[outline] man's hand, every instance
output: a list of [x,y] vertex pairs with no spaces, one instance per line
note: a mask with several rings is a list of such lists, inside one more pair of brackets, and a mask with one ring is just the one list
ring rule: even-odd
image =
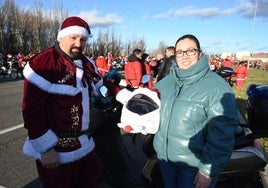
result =
[[199,170],[195,178],[194,185],[195,183],[195,188],[206,188],[210,186],[212,179],[211,177],[207,176],[201,172]]
[[44,168],[50,169],[54,169],[58,167],[60,163],[59,162],[59,157],[57,152],[53,149],[50,150],[42,154],[41,155],[41,162]]

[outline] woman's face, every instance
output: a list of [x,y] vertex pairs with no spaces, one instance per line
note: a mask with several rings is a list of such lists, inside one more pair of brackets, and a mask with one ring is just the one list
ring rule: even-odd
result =
[[176,57],[176,59],[178,67],[182,69],[187,69],[193,65],[198,61],[202,54],[202,53],[199,48],[198,50],[196,44],[193,40],[186,38],[177,43],[176,48],[176,53],[175,51]]

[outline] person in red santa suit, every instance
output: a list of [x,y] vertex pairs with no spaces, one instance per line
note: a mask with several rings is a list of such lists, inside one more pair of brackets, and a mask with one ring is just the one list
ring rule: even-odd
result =
[[219,62],[218,64],[217,60],[214,59],[210,61],[210,70],[214,72],[217,72],[219,67]]
[[142,50],[138,49],[134,49],[132,53],[128,58],[128,61],[126,62],[124,67],[126,84],[127,84],[127,88],[131,89],[132,90],[136,89],[142,86],[141,82],[143,74],[142,56]]
[[153,85],[152,72],[150,64],[151,59],[149,55],[150,54],[144,53],[142,55],[143,71],[143,75],[146,74],[150,76],[150,77],[149,81],[145,84],[144,83],[144,87],[148,87],[151,91],[152,90],[154,89]]
[[247,67],[246,67],[244,62],[239,62],[239,64],[235,69],[236,86],[237,89],[242,89],[244,87],[245,79],[246,79],[248,75],[248,71]]
[[233,62],[231,61],[229,56],[227,56],[227,58],[223,61],[221,66],[228,67],[232,68],[233,66]]
[[[89,25],[82,19],[78,17],[69,17],[63,21],[60,31],[57,36],[57,44],[36,54],[25,67],[23,72],[25,77],[23,98],[22,105],[22,111],[24,122],[24,126],[28,131],[28,138],[23,147],[24,154],[35,158],[38,172],[40,180],[44,188],[70,188],[74,187],[85,188],[92,188],[97,187],[101,174],[101,166],[96,154],[94,141],[91,137],[85,134],[92,124],[90,113],[90,102],[99,95],[99,88],[106,83],[98,72],[93,60],[85,56],[82,52],[86,44],[87,38],[92,37]],[[116,92],[115,88],[109,88],[112,94]]]
[[107,58],[108,70],[110,70],[111,69],[112,63],[114,60],[114,59],[111,52],[108,52],[107,55],[106,60]]
[[95,62],[96,60],[96,65],[100,74],[103,76],[109,71],[109,67],[106,59],[103,54],[101,54],[96,58]]

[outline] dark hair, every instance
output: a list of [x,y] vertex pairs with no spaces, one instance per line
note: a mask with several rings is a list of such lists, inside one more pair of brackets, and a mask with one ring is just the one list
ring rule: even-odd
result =
[[133,52],[134,57],[135,56],[143,52],[141,51],[143,50],[138,49],[134,49]]
[[196,43],[198,50],[201,50],[200,44],[198,40],[195,36],[190,34],[185,34],[187,35],[184,35],[177,40],[175,44],[175,48],[178,42],[187,38],[187,39],[191,39],[192,40]]
[[142,62],[144,62],[147,57],[150,55],[146,53],[143,53],[142,56]]
[[174,54],[175,52],[175,47],[173,46],[168,46],[168,48],[167,46],[165,50],[173,51]]

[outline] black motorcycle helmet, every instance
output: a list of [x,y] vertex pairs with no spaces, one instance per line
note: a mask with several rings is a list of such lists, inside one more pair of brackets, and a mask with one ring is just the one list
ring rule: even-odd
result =
[[247,90],[248,99],[247,100],[247,113],[248,117],[249,127],[254,133],[268,133],[268,128],[267,124],[268,120],[268,85],[261,85],[251,84]]
[[227,67],[221,66],[218,70],[217,72],[221,77],[226,78],[231,76],[235,73],[234,72],[233,68],[229,67]]
[[129,100],[126,106],[129,111],[136,113],[140,115],[144,115],[153,111],[159,108],[158,104],[155,104],[157,103],[152,100],[154,99],[152,99],[146,95],[142,94],[136,94]]

